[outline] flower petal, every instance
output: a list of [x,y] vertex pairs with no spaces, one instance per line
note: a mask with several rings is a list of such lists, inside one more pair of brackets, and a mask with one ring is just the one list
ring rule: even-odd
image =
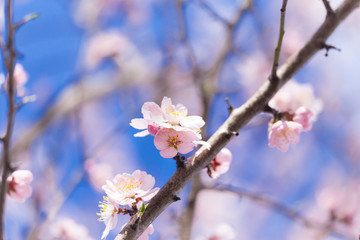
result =
[[160,155],[165,158],[172,158],[179,152],[176,149],[172,148],[167,148],[165,149],[160,151]]

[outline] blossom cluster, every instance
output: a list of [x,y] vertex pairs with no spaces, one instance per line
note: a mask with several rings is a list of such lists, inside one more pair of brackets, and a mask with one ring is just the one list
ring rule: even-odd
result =
[[[112,181],[106,181],[106,184],[102,187],[106,194],[99,206],[100,207],[99,220],[105,223],[106,227],[102,235],[101,239],[105,239],[111,230],[115,228],[118,218],[119,213],[132,215],[137,214],[145,207],[144,202],[149,201],[159,190],[159,188],[153,188],[155,184],[155,178],[143,171],[137,170],[132,173],[133,174],[125,173],[116,175]],[[147,240],[147,234],[151,234],[154,230],[151,224],[146,231],[138,238],[142,240]],[[129,206],[129,209],[125,208]]]
[[269,102],[269,106],[280,113],[269,123],[269,133],[268,138],[270,147],[276,147],[285,153],[288,149],[290,143],[297,143],[300,139],[300,133],[309,131],[312,129],[312,125],[316,120],[318,115],[322,109],[322,102],[314,97],[313,88],[307,84],[300,84],[294,81],[289,81]]
[[161,106],[160,106],[153,102],[147,102],[143,104],[142,109],[143,118],[138,118],[132,119],[130,125],[135,128],[143,131],[135,134],[136,137],[142,137],[150,134],[154,136],[154,144],[157,149],[160,150],[160,155],[165,158],[174,158],[178,153],[185,154],[191,152],[198,143],[210,148],[210,145],[203,141],[200,133],[200,129],[205,123],[200,116],[188,116],[188,111],[186,107],[181,104],[173,105],[171,99],[165,96],[162,101]]

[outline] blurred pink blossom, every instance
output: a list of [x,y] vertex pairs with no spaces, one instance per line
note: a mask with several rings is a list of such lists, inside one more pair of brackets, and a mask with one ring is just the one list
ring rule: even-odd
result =
[[137,170],[131,174],[125,173],[121,174],[117,174],[112,181],[106,181],[106,185],[103,186],[103,189],[111,201],[112,201],[120,205],[128,205],[132,206],[134,204],[140,205],[143,201],[149,201],[159,190],[159,188],[152,189],[155,183],[155,178],[143,171]]
[[70,218],[65,217],[60,219],[59,219],[54,223],[51,225],[50,230],[51,237],[49,238],[52,240],[80,240],[78,239],[85,240],[94,240],[94,238],[90,237],[88,231],[88,229],[84,226],[77,223],[72,219]]
[[145,228],[145,230],[140,236],[137,240],[148,240],[149,238],[149,236],[147,236],[153,234],[154,230],[154,228],[152,224],[150,224],[146,230]]
[[309,109],[305,107],[299,107],[295,112],[293,117],[293,121],[298,123],[302,125],[304,131],[306,132],[311,130],[312,128],[312,122],[313,112]]
[[296,143],[300,140],[300,136],[299,135],[302,130],[302,125],[296,122],[280,120],[272,124],[269,128],[269,133],[268,138],[269,144],[267,144],[271,147],[277,147],[280,151],[285,152],[288,150],[290,142],[291,143]]
[[297,109],[301,107],[305,107],[312,111],[313,115],[313,121],[316,120],[317,116],[322,110],[322,101],[314,97],[314,91],[312,85],[308,84],[301,84],[294,81],[290,81],[284,85],[275,95],[269,102],[269,106],[275,109],[280,112],[284,112],[295,113]]
[[142,110],[143,118],[132,119],[130,125],[137,129],[145,130],[134,135],[140,137],[145,136],[149,134],[149,125],[150,127],[151,133],[158,132],[154,130],[155,126],[166,128],[171,128],[177,131],[191,131],[197,136],[200,141],[201,138],[200,129],[205,123],[201,116],[187,116],[188,112],[186,107],[181,104],[173,105],[171,99],[165,96],[162,101],[161,107],[153,102],[147,102],[142,106]]
[[113,176],[113,169],[111,165],[104,163],[96,163],[93,159],[89,159],[85,161],[85,170],[87,171],[90,182],[93,187],[98,190],[102,190],[102,186],[107,182],[105,181]]
[[103,221],[106,226],[104,231],[101,237],[101,239],[105,239],[111,230],[115,228],[118,220],[119,207],[118,204],[117,204],[107,197],[102,197],[104,198],[103,202],[100,202],[100,213],[96,213],[99,217],[98,221]]
[[227,172],[230,166],[230,164],[232,160],[232,154],[229,149],[225,148],[223,148],[216,156],[211,162],[211,164],[209,168],[210,170],[210,174],[209,172],[210,177],[215,179],[219,177],[221,175]]
[[[14,67],[14,83],[16,90],[16,94],[21,97],[23,97],[24,96],[26,92],[25,85],[28,81],[28,74],[20,63],[16,63]],[[1,78],[0,82],[2,85],[3,83],[6,90],[8,87],[9,76],[6,77],[6,81],[3,74],[2,73],[0,78]]]
[[198,137],[191,131],[176,131],[170,128],[163,128],[158,131],[155,137],[154,142],[156,148],[160,151],[160,155],[165,158],[171,158],[177,155],[178,152],[184,154],[191,152],[194,149],[195,145],[194,141],[199,141]]
[[85,64],[87,68],[92,69],[96,68],[100,63],[102,61],[106,58],[116,57],[124,52],[125,49],[129,46],[129,42],[127,38],[117,31],[113,30],[114,31],[110,31],[99,33],[92,38],[90,40],[87,45],[85,55]]
[[29,186],[30,183],[33,179],[33,174],[28,170],[16,170],[7,178],[8,186],[8,195],[9,197],[19,201],[22,202],[31,195],[32,191],[32,189],[30,185]]

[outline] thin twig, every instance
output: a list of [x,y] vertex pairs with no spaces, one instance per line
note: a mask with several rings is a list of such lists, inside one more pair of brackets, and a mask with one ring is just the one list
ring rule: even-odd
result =
[[285,25],[285,16],[286,12],[287,0],[283,0],[282,6],[280,12],[281,10],[280,28],[277,46],[276,45],[275,51],[274,58],[271,75],[270,79],[276,79],[277,77],[277,70],[279,62],[280,52],[282,44],[283,37],[285,33],[284,27]]
[[7,29],[7,41],[6,50],[4,56],[6,68],[8,76],[8,87],[7,91],[8,107],[8,120],[5,135],[3,139],[2,166],[3,166],[1,186],[0,193],[0,239],[3,240],[4,238],[4,217],[6,197],[7,190],[8,186],[7,183],[7,179],[9,175],[13,170],[11,163],[10,148],[10,144],[15,117],[16,110],[15,97],[14,70],[16,55],[14,44],[14,29],[12,23],[13,12],[12,11],[12,0],[7,0],[6,5]]
[[197,1],[199,4],[201,8],[202,6],[202,10],[203,9],[207,12],[216,20],[226,25],[228,25],[230,24],[226,19],[221,16],[213,9],[203,0],[199,0]]
[[334,12],[330,5],[329,1],[327,0],[322,0],[323,3],[327,11],[327,16],[330,16],[328,15],[334,14]]

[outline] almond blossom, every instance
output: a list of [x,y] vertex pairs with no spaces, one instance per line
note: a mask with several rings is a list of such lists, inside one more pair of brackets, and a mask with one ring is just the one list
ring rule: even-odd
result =
[[31,195],[32,191],[32,189],[30,185],[29,186],[30,183],[33,179],[33,174],[28,170],[16,170],[7,178],[8,186],[8,193],[9,197],[19,201],[22,202]]
[[312,111],[309,109],[305,107],[301,107],[296,110],[292,119],[293,119],[293,121],[298,123],[302,125],[304,131],[306,132],[311,130],[312,129],[313,115],[314,115]]
[[229,170],[230,164],[232,160],[232,154],[229,149],[225,148],[223,148],[216,156],[211,162],[211,163],[208,169],[208,173],[210,177],[215,179],[219,177],[221,175],[225,173]]
[[194,141],[199,141],[198,137],[193,132],[189,131],[176,131],[170,128],[164,128],[159,130],[155,137],[154,142],[156,148],[160,151],[160,155],[165,158],[171,158],[177,155],[177,153],[185,154],[190,152],[194,149],[195,145]]
[[288,150],[290,142],[291,143],[296,143],[300,140],[300,136],[299,135],[303,128],[302,125],[296,122],[280,120],[272,124],[269,128],[269,133],[268,138],[269,144],[267,144],[271,147],[277,147],[280,151],[285,152]]
[[[16,63],[14,67],[14,72],[13,76],[14,80],[14,85],[16,89],[16,94],[21,97],[23,97],[24,96],[26,92],[25,85],[28,81],[28,75],[21,63]],[[4,88],[7,89],[8,87],[9,78],[8,74],[5,81],[5,77],[2,73],[0,76],[0,84],[4,84]]]
[[153,234],[154,230],[154,228],[152,224],[151,223],[140,236],[137,240],[148,240],[149,238],[149,236],[147,236]]
[[106,226],[106,227],[101,237],[101,239],[105,239],[111,230],[115,228],[116,225],[118,220],[119,206],[113,201],[107,197],[102,197],[104,198],[103,202],[100,202],[100,213],[96,214],[99,215],[99,221],[103,221]]
[[145,130],[134,135],[134,136],[139,137],[145,136],[149,134],[154,135],[158,132],[156,129],[165,128],[170,128],[176,131],[191,131],[197,135],[200,140],[201,138],[200,129],[205,123],[200,116],[188,116],[188,112],[186,107],[181,104],[173,105],[171,99],[165,96],[162,101],[161,107],[153,102],[147,102],[143,104],[142,110],[143,118],[132,119],[130,125],[136,129]]
[[117,174],[112,181],[106,181],[106,185],[102,187],[105,192],[111,201],[120,205],[126,205],[133,206],[134,204],[141,205],[142,201],[149,201],[159,190],[159,188],[152,189],[155,183],[155,178],[143,171],[137,170],[131,174],[125,173],[121,174]]
[[49,231],[51,236],[46,239],[55,240],[60,240],[58,239],[65,240],[94,240],[94,238],[90,237],[89,234],[88,229],[84,226],[77,223],[72,219],[67,217],[63,217],[63,218],[58,219],[55,223],[50,226],[50,231]]

